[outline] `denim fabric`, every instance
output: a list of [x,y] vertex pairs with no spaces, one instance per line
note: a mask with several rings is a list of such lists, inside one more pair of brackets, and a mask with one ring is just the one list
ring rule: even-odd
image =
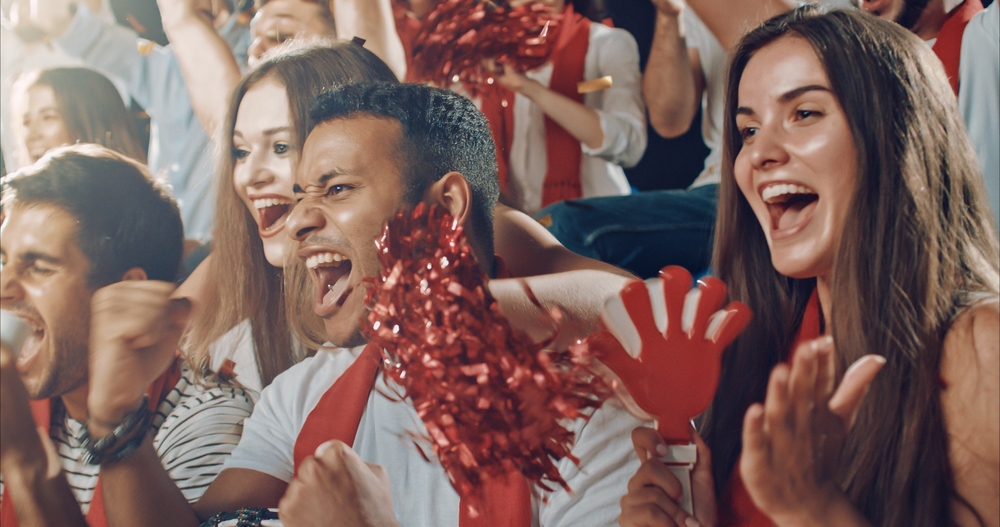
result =
[[710,263],[717,206],[717,185],[712,184],[691,189],[645,192],[624,196],[601,197],[567,201],[554,204],[542,210],[537,217],[562,244],[576,253],[621,267],[643,278],[656,276],[659,270],[666,265],[680,265],[696,275],[705,271]]

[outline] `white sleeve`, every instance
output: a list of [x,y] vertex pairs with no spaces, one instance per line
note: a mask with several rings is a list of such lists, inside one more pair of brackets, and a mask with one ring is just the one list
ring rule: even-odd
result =
[[627,168],[637,164],[645,152],[647,141],[647,130],[645,116],[645,107],[641,93],[641,77],[638,48],[635,40],[627,31],[600,26],[591,33],[592,37],[588,50],[588,63],[593,53],[597,61],[596,76],[587,75],[587,80],[611,75],[613,84],[611,88],[585,95],[585,104],[599,114],[604,141],[600,148],[592,149],[581,144],[584,153]]
[[579,467],[566,458],[559,463],[560,472],[572,489],[572,494],[561,489],[549,494],[540,506],[539,522],[541,527],[565,527],[585,525],[589,527],[616,526],[620,512],[620,498],[627,493],[627,482],[636,473],[640,464],[631,442],[631,432],[635,427],[649,425],[628,414],[616,400],[609,400],[584,424],[578,420],[577,441],[572,453],[580,459]]
[[287,482],[291,482],[294,472],[294,445],[306,417],[303,406],[300,402],[304,385],[310,384],[302,375],[315,358],[308,358],[280,375],[268,386],[264,388],[251,416],[245,421],[242,439],[222,469],[239,468],[254,470],[269,475]]
[[249,398],[242,390],[225,387],[205,388],[195,384],[187,384],[177,404],[166,417],[156,433],[153,444],[165,469],[189,502],[196,503],[221,470],[222,466],[240,440],[244,421],[251,413],[253,405]]
[[967,124],[967,129],[979,159],[995,219],[1000,223],[1000,28],[1000,7],[995,3],[973,17],[968,24],[963,35],[960,59],[958,104]]

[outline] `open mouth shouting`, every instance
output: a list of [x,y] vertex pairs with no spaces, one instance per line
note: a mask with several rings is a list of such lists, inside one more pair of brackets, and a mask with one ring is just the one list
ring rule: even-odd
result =
[[27,325],[32,331],[25,339],[23,343],[15,365],[19,372],[28,372],[33,361],[40,353],[44,347],[46,333],[43,324],[36,318],[19,312],[15,312],[19,319]]
[[771,220],[771,238],[775,241],[795,235],[807,226],[814,214],[819,198],[815,190],[799,184],[785,183],[772,183],[763,187],[760,191],[761,197],[767,207]]
[[317,293],[314,306],[314,312],[321,317],[326,317],[331,315],[339,309],[353,290],[350,279],[352,268],[352,262],[341,253],[327,250],[320,250],[305,257],[306,266],[313,274],[316,280],[317,288]]
[[273,236],[282,230],[289,212],[293,204],[292,200],[283,196],[273,195],[268,196],[250,197],[257,214],[258,229],[261,237],[265,238]]

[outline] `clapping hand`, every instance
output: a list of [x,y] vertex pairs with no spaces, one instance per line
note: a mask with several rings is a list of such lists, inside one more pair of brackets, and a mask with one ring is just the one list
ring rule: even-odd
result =
[[798,346],[791,365],[781,364],[774,368],[769,381],[765,403],[752,405],[746,413],[743,431],[743,448],[740,469],[743,481],[756,506],[779,525],[822,524],[822,520],[839,507],[850,509],[850,505],[833,478],[834,465],[870,384],[885,363],[885,359],[877,355],[864,356],[852,365],[835,391],[834,345],[831,337],[823,337]]

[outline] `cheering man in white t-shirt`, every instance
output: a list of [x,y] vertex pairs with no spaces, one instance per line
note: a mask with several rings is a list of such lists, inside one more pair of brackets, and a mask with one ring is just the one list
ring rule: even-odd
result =
[[[287,231],[297,241],[298,254],[313,277],[314,291],[286,291],[289,306],[299,304],[303,294],[313,299],[313,311],[323,319],[328,345],[275,379],[263,392],[238,448],[200,501],[191,508],[174,492],[164,492],[168,477],[147,456],[120,464],[113,493],[118,503],[129,503],[132,525],[192,526],[220,512],[255,507],[278,507],[286,527],[313,525],[443,526],[502,525],[486,516],[471,524],[441,465],[422,456],[410,436],[427,434],[411,403],[391,396],[399,391],[377,373],[379,350],[365,346],[360,324],[365,312],[366,279],[379,276],[374,242],[384,223],[399,209],[421,201],[441,205],[462,223],[482,268],[492,277],[503,267],[493,256],[492,214],[498,195],[495,151],[487,121],[469,100],[453,93],[421,85],[359,84],[340,87],[319,97],[312,115],[313,127],[304,145],[296,177],[298,202],[287,220]],[[579,466],[565,459],[558,468],[574,492],[544,492],[515,484],[487,495],[487,508],[512,521],[503,525],[588,526],[615,525],[619,511],[618,502],[638,464],[629,434],[640,422],[610,402],[593,413],[590,420],[572,422]],[[101,362],[124,378],[154,375],[147,367],[123,367],[111,356]],[[527,280],[541,298],[552,290],[550,276]],[[509,501],[489,501],[503,494]],[[364,462],[384,466],[384,472]]]

